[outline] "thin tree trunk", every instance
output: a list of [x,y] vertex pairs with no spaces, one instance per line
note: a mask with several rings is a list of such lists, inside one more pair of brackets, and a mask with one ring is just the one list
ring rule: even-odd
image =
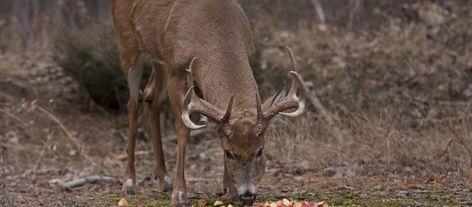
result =
[[326,21],[324,11],[321,3],[320,0],[312,0],[312,4],[315,9],[316,12],[319,19],[322,24],[325,24]]

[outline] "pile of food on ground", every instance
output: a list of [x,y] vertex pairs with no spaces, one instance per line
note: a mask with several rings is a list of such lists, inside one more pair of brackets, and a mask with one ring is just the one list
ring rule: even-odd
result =
[[[327,206],[329,205],[324,202],[320,202],[300,201],[291,201],[285,198],[284,199],[274,202],[266,202],[262,204],[256,204],[253,206],[262,207],[329,207]],[[230,204],[226,206],[223,201],[216,201],[213,205],[213,206],[222,207],[232,207],[232,205]]]

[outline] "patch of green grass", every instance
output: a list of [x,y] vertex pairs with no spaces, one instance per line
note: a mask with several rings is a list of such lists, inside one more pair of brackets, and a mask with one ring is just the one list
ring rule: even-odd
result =
[[[302,200],[318,202],[323,201],[332,206],[346,206],[350,207],[365,206],[388,207],[411,206],[417,203],[426,206],[457,206],[461,203],[454,199],[454,193],[443,189],[434,189],[421,192],[409,191],[407,196],[403,197],[399,197],[392,191],[386,194],[381,192],[386,192],[385,190],[373,189],[367,189],[361,192],[367,192],[367,196],[361,196],[360,190],[342,189],[333,189],[320,194],[306,193],[286,196],[280,195],[272,195],[259,197],[257,202],[263,203],[266,202],[274,202],[285,198],[292,200],[302,201]],[[139,195],[126,198],[131,206],[135,206],[139,204],[149,207],[162,207],[171,206],[170,196],[145,196]],[[223,201],[226,205],[231,204],[235,207],[238,207],[239,205],[232,203],[230,199],[226,197],[199,197],[189,199],[189,203],[198,206],[198,200],[203,199],[207,202],[207,206],[211,207],[216,200]],[[118,194],[110,194],[102,196],[99,200],[99,205],[106,206],[117,206],[118,202],[122,196]]]

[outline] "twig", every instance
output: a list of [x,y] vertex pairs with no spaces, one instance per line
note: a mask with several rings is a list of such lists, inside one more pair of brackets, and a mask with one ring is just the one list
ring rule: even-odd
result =
[[49,142],[53,136],[53,134],[48,134],[47,137],[46,141],[43,146],[41,150],[40,154],[39,154],[34,166],[32,169],[31,173],[34,175],[39,165],[39,163],[41,160],[44,154],[45,150],[46,149]]
[[461,145],[463,145],[466,150],[468,153],[470,157],[470,162],[469,164],[471,168],[472,166],[472,152],[466,144],[465,142],[459,134],[450,126],[448,126],[449,130],[451,131],[455,138],[457,138]]
[[5,110],[1,109],[0,108],[0,112],[4,113],[8,116],[21,123],[26,126],[28,126],[28,125],[25,121],[11,113]]
[[351,0],[351,2],[354,1],[354,6],[350,13],[349,17],[348,28],[350,30],[352,30],[353,22],[355,14],[358,11],[363,0]]
[[36,104],[36,101],[33,101],[32,104],[32,108],[34,109],[36,108],[40,110],[40,111],[44,113],[57,124],[59,125],[59,126],[66,134],[76,147],[78,147],[80,154],[88,160],[91,164],[96,165],[97,165],[93,159],[86,153],[83,152],[86,150],[84,150],[80,141],[74,136],[72,134],[58,118],[50,112],[44,108]]
[[61,185],[64,190],[70,190],[73,188],[81,186],[88,183],[96,183],[101,182],[117,184],[122,184],[123,182],[121,179],[112,177],[104,176],[100,176],[97,175],[93,176],[89,176],[81,178],[67,182]]
[[447,143],[446,147],[445,148],[438,156],[438,160],[447,154],[453,141],[453,140],[451,137]]

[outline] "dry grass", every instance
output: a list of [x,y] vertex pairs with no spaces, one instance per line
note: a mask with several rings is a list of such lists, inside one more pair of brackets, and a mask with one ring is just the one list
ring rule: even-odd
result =
[[[454,9],[455,15],[444,16],[445,20],[442,24],[428,25],[427,19],[418,19],[398,22],[394,17],[375,30],[354,32],[329,24],[326,31],[310,24],[300,23],[296,29],[280,29],[277,33],[264,31],[275,31],[263,25],[255,31],[256,39],[266,40],[258,43],[264,48],[260,53],[260,57],[271,64],[267,70],[275,69],[282,74],[288,63],[282,52],[270,49],[280,44],[290,45],[295,51],[302,74],[331,113],[336,126],[340,128],[343,138],[337,141],[332,127],[315,113],[310,113],[298,120],[280,119],[273,126],[270,133],[270,155],[290,166],[309,165],[310,168],[319,169],[335,166],[347,166],[353,168],[357,175],[364,175],[388,172],[404,172],[402,167],[408,167],[406,171],[418,170],[424,174],[451,171],[461,172],[470,167],[471,157],[468,151],[472,146],[472,136],[470,132],[472,125],[471,109],[472,65],[469,58],[472,51],[471,45],[466,42],[472,39],[470,16]],[[431,7],[429,3],[415,5],[417,9],[411,12]],[[364,166],[360,170],[355,166]],[[260,67],[265,67],[263,62]]]
[[[270,129],[267,155],[270,160],[291,166],[306,167],[317,170],[335,166],[359,166],[372,167],[378,173],[398,171],[403,166],[426,171],[456,171],[469,167],[470,158],[466,148],[472,148],[471,121],[470,115],[472,95],[472,63],[470,59],[472,44],[467,44],[472,38],[470,14],[464,13],[459,7],[452,7],[448,14],[427,2],[411,4],[407,9],[408,17],[397,16],[400,12],[376,14],[383,15],[381,24],[359,28],[353,31],[342,26],[328,24],[326,30],[313,23],[301,20],[289,26],[279,18],[257,14],[258,20],[253,22],[254,39],[258,50],[253,66],[262,94],[266,97],[281,88],[287,79],[286,73],[289,66],[288,55],[277,49],[280,44],[290,45],[297,55],[298,67],[313,92],[318,95],[340,131],[336,132],[319,114],[314,107],[310,105],[308,114],[298,119],[277,118]],[[61,37],[55,43],[58,63],[76,77],[78,81],[98,103],[119,108],[126,100],[125,82],[122,76],[110,26],[94,25],[61,33]],[[430,14],[445,18],[443,23],[432,23],[420,13],[426,8],[433,8]],[[464,141],[460,141],[448,128],[453,128]],[[342,139],[336,138],[335,133],[341,133]],[[358,169],[360,176],[368,173]],[[22,156],[18,161],[31,158]],[[104,73],[97,77],[97,71]],[[172,127],[172,121],[165,124]]]

